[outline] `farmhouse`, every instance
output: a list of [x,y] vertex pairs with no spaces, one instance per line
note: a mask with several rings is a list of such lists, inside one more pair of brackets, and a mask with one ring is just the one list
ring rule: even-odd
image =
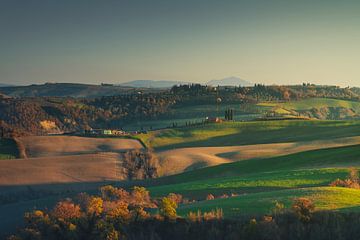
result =
[[103,129],[92,129],[88,130],[85,130],[85,134],[98,135],[112,135],[121,136],[128,135],[128,133],[122,130]]
[[222,119],[218,117],[214,117],[210,118],[211,117],[206,117],[205,120],[206,123],[220,123],[224,121]]

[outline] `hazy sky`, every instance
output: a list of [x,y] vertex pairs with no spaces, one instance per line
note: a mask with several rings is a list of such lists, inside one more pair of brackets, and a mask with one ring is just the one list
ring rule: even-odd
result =
[[71,82],[94,83],[108,82],[117,83],[138,79],[155,79],[178,80],[200,82],[232,76],[237,76],[254,82],[286,84],[306,82],[360,86],[360,1],[339,0],[309,1],[283,0],[243,1],[209,0],[205,1],[189,0],[142,0],[96,0],[43,0],[0,0],[0,83],[26,84],[48,82]]

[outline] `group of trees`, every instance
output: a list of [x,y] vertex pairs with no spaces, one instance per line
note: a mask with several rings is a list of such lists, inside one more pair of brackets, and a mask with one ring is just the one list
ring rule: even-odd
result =
[[145,179],[158,177],[158,172],[159,164],[158,159],[155,154],[154,154],[149,150],[129,150],[122,154],[122,168],[123,172],[122,174],[126,176],[128,180],[141,179]]
[[[130,192],[120,188],[110,186],[105,186],[100,189],[100,196],[92,196],[85,193],[80,193],[74,200],[70,199],[66,199],[57,203],[54,208],[50,211],[35,210],[25,214],[26,227],[19,231],[18,235],[13,235],[8,239],[109,239],[122,239],[127,232],[126,226],[133,222],[140,222],[152,217],[159,219],[175,219],[177,216],[176,212],[177,204],[171,195],[158,200],[151,199],[148,191],[142,187],[136,187]],[[152,216],[148,210],[158,208],[158,214]]]
[[242,215],[232,219],[224,219],[222,209],[216,209],[209,212],[190,212],[185,218],[177,216],[177,206],[182,200],[182,196],[178,194],[171,194],[159,199],[152,199],[146,189],[142,187],[134,187],[131,192],[111,186],[105,186],[100,189],[100,195],[94,196],[83,193],[78,195],[74,200],[66,199],[58,202],[52,210],[35,210],[25,214],[26,226],[19,230],[17,234],[8,237],[9,240],[38,240],[42,239],[59,240],[78,240],[82,239],[105,240],[114,240],[125,239],[129,240],[162,239],[182,240],[187,239],[211,239],[224,239],[233,240],[237,239],[258,240],[306,239],[311,240],[328,239],[358,239],[360,235],[359,225],[360,213],[319,212],[315,210],[315,204],[308,198],[298,198],[294,200],[290,209],[286,209],[283,204],[276,202],[273,210],[265,216],[256,216]]

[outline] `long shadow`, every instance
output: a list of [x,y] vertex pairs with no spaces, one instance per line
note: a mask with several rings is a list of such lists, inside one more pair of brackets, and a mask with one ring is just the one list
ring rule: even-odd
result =
[[[261,132],[252,129],[248,130],[244,129],[236,133],[213,137],[204,140],[188,141],[155,148],[155,150],[160,151],[186,147],[205,147],[226,146],[243,145],[260,144],[273,143],[294,142],[305,141],[322,140],[335,139],[339,138],[359,136],[360,130],[360,125],[341,126],[341,130],[335,126],[328,126],[306,125],[300,128],[284,127],[280,129],[270,130],[263,129]],[[189,132],[185,132],[183,137],[191,137]]]

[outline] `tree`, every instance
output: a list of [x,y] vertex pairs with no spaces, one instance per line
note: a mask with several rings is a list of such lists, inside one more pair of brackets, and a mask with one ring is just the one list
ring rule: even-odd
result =
[[86,210],[87,209],[87,214],[92,215],[99,216],[103,211],[103,202],[102,198],[98,197],[90,197]]
[[314,205],[313,201],[307,198],[302,197],[294,200],[292,207],[292,209],[299,219],[304,222],[309,222],[315,209],[315,205]]
[[177,205],[175,201],[168,197],[164,197],[163,199],[162,197],[159,207],[159,211],[160,215],[166,218],[173,219],[174,219],[177,217],[177,213],[176,211]]
[[65,220],[69,219],[73,219],[78,218],[81,216],[80,206],[75,204],[71,201],[69,200],[65,200],[67,201],[62,201],[58,202],[52,212],[52,215],[56,218]]

